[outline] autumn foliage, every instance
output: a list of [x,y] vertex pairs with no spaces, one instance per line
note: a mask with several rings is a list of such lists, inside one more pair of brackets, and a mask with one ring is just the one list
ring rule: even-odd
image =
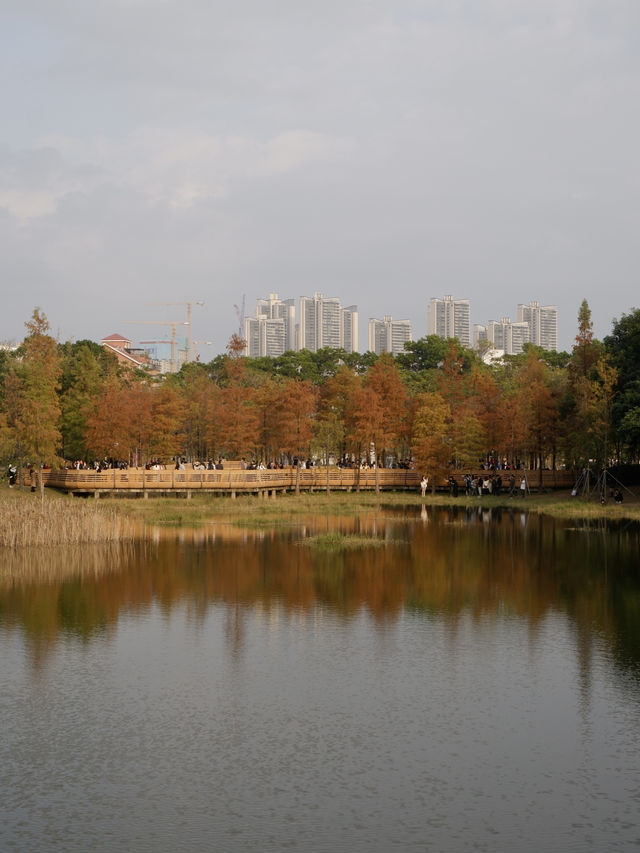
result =
[[490,367],[477,354],[452,341],[426,338],[412,344],[401,357],[349,354],[339,351],[288,353],[276,359],[242,358],[237,340],[209,364],[189,363],[178,373],[159,378],[122,368],[99,346],[89,341],[60,345],[50,336],[47,320],[37,308],[27,327],[27,337],[18,352],[0,357],[0,454],[46,463],[105,460],[140,466],[152,461],[237,459],[293,466],[305,460],[382,467],[407,463],[429,476],[432,485],[446,479],[452,468],[466,472],[490,460],[541,469],[558,465],[579,466],[589,459],[636,458],[640,449],[640,371],[633,347],[640,316],[624,317],[616,341],[631,354],[622,359],[615,347],[594,341],[587,303],[580,308],[578,333],[572,353],[546,353],[533,346]]

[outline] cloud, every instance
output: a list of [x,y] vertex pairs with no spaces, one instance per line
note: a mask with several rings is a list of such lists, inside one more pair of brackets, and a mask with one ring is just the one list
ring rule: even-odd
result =
[[349,156],[351,147],[347,141],[304,130],[289,130],[263,142],[240,136],[218,138],[196,131],[169,131],[153,128],[140,128],[124,140],[112,140],[102,137],[83,139],[49,136],[40,149],[24,152],[0,151],[0,204],[20,221],[53,214],[64,197],[77,192],[87,193],[106,183],[134,190],[154,202],[184,209],[207,199],[223,198],[231,193],[236,183],[266,179],[322,164],[335,163]]
[[409,314],[421,335],[429,296],[450,293],[471,298],[474,322],[514,313],[518,301],[561,299],[561,320],[569,329],[583,296],[593,300],[594,317],[623,313],[635,301],[635,224],[640,213],[640,179],[636,165],[640,126],[635,108],[640,92],[640,3],[623,0],[486,0],[480,4],[457,0],[310,0],[161,2],[120,0],[79,5],[68,0],[24,0],[2,21],[0,73],[12,80],[3,114],[4,147],[0,147],[0,207],[4,209],[4,267],[43,303],[49,292],[79,326],[95,315],[96,294],[105,299],[100,324],[116,304],[129,304],[137,287],[170,294],[180,280],[198,296],[213,282],[220,310],[212,310],[206,337],[226,340],[234,303],[244,291],[250,301],[270,289],[292,297],[318,289],[360,304],[362,314]]

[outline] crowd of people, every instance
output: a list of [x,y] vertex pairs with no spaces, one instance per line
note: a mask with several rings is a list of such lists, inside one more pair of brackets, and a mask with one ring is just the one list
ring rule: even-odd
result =
[[[525,498],[530,489],[526,475],[518,459],[509,463],[506,458],[500,460],[490,455],[478,465],[481,473],[464,473],[461,484],[453,474],[448,477],[446,483],[450,495],[457,498],[462,485],[466,497],[498,496],[506,492],[511,497]],[[317,463],[311,457],[305,458],[294,457],[266,462],[258,459],[247,460],[244,456],[241,460],[241,470],[276,470],[291,466],[302,470],[313,468]],[[116,469],[125,470],[129,468],[129,462],[106,458],[89,462],[77,459],[70,466],[79,471],[89,470],[98,472]],[[223,459],[196,460],[190,463],[182,457],[175,457],[175,470],[186,470],[187,466],[195,470],[224,470]],[[337,468],[368,470],[375,469],[377,463],[345,454],[336,461]],[[154,458],[147,461],[143,466],[145,470],[165,470],[167,466],[161,459]],[[10,462],[6,475],[10,489],[17,483],[18,467]],[[387,465],[391,469],[414,469],[413,459],[404,459]],[[623,502],[623,494],[617,487],[609,494],[618,505]],[[426,493],[430,479],[423,474],[419,487],[423,497]],[[26,481],[32,480],[33,466],[29,464],[26,469]],[[601,502],[606,502],[606,494],[602,489]],[[578,492],[575,488],[572,495]]]
[[[524,498],[529,490],[526,475],[521,475],[517,479],[513,468],[502,469],[500,462],[491,467],[491,459],[482,465],[483,474],[465,473],[463,477],[464,492],[466,497],[479,497],[487,495],[500,496],[506,489],[510,498],[519,495]],[[453,497],[459,497],[460,485],[455,476],[451,475],[446,481],[449,492]],[[425,496],[428,485],[429,479],[426,475],[421,478],[420,486],[421,496]],[[510,471],[509,475],[504,480],[500,472],[505,470]]]

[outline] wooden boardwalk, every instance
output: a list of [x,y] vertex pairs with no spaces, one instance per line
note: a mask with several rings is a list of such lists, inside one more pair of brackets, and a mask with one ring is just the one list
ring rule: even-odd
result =
[[[93,494],[97,497],[103,493],[135,493],[143,495],[181,493],[189,497],[202,491],[233,496],[251,493],[263,496],[274,496],[278,492],[295,491],[297,470],[290,467],[272,470],[244,470],[232,464],[222,470],[181,470],[109,469],[101,472],[77,470],[55,470],[42,472],[45,485],[75,494]],[[375,490],[377,473],[373,470],[342,469],[331,466],[328,473],[329,487],[332,491]],[[379,469],[378,474],[379,489],[383,491],[398,490],[418,491],[422,473],[416,470],[396,469]],[[320,466],[299,471],[299,488],[303,491],[322,491],[327,489],[327,469]],[[572,488],[575,476],[569,471],[545,471],[543,475],[543,489]],[[539,472],[531,471],[526,473],[532,490],[538,489]],[[461,488],[463,484],[463,472],[452,472]],[[502,471],[503,491],[510,472]],[[518,484],[523,472],[515,471]]]

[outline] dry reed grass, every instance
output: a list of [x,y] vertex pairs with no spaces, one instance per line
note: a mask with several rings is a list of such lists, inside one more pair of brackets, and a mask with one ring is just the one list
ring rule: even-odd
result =
[[134,525],[126,516],[103,506],[87,502],[53,499],[41,502],[40,497],[18,493],[10,495],[5,494],[0,501],[0,548],[20,548],[31,546],[98,544],[114,543],[131,540],[135,535]]

